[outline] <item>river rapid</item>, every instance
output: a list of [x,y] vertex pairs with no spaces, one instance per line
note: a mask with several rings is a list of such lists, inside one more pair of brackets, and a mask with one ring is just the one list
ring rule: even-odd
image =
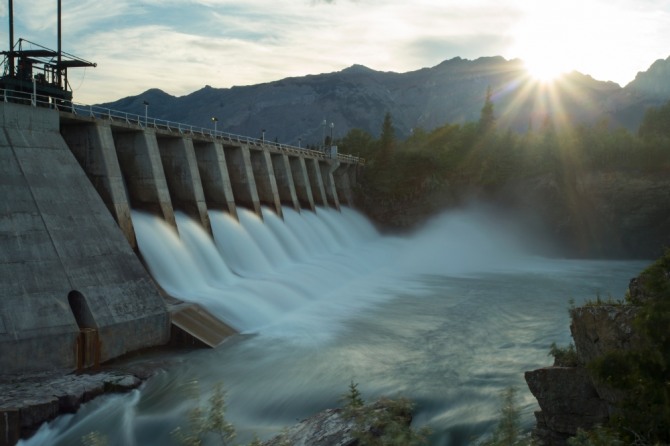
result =
[[628,282],[650,262],[627,261],[571,260],[544,255],[535,248],[547,245],[533,232],[502,219],[490,210],[474,209],[444,213],[410,236],[381,236],[362,215],[349,208],[297,212],[285,207],[283,220],[265,208],[263,220],[241,209],[238,222],[221,212],[210,211],[213,239],[184,214],[177,214],[179,235],[157,218],[133,211],[133,219],[142,255],[156,281],[173,296],[201,304],[241,332],[218,348],[178,353],[171,360],[172,366],[127,395],[106,395],[84,405],[76,415],[66,415],[42,426],[36,435],[20,445],[79,445],[83,436],[95,431],[111,445],[178,445],[171,433],[177,427],[188,428],[188,413],[200,400],[205,403],[216,385],[222,384],[226,394],[226,419],[235,425],[239,443],[249,442],[256,436],[264,440],[322,409],[338,407],[352,380],[368,402],[382,396],[407,398],[415,403],[413,426],[431,428],[430,445],[468,445],[484,438],[494,429],[500,407],[500,392],[511,386],[516,387],[523,426],[530,430],[534,422],[533,411],[539,409],[523,380],[524,371],[552,364],[548,346],[570,344],[568,308],[598,296],[623,298]]

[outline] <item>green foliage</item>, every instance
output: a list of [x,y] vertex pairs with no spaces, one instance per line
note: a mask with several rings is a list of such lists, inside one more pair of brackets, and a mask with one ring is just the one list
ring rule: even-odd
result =
[[573,344],[570,344],[566,347],[558,347],[556,343],[552,343],[550,347],[549,355],[554,357],[554,365],[558,367],[575,367],[579,365],[579,359],[577,353]]
[[416,431],[409,426],[413,405],[407,399],[382,399],[374,404],[366,405],[360,392],[357,388],[357,384],[352,381],[347,394],[342,397],[345,403],[342,414],[344,418],[354,420],[352,435],[359,446],[418,446],[427,444],[428,429],[424,428]]
[[617,416],[613,417],[612,422],[619,432],[622,438],[630,444],[634,441],[640,441],[645,444],[670,444],[670,330],[670,255],[667,250],[664,255],[640,275],[640,281],[644,289],[644,294],[649,297],[639,308],[634,321],[634,329],[639,338],[637,345],[631,350],[610,352],[589,364],[589,369],[593,372],[596,379],[616,389],[622,390],[625,395]]
[[620,438],[618,433],[610,428],[601,426],[597,426],[589,431],[579,429],[577,435],[567,440],[568,446],[624,446],[626,443]]
[[668,124],[670,121],[670,101],[658,108],[651,107],[645,113],[643,120],[639,128],[638,134],[644,138],[649,139],[657,137],[670,138],[670,127]]
[[491,438],[479,444],[482,446],[524,446],[532,444],[532,440],[527,437],[523,432],[520,426],[520,410],[517,405],[516,400],[516,390],[513,386],[504,390],[501,395],[501,401],[500,418]]
[[385,115],[382,127],[380,142],[380,163],[388,163],[395,149],[396,139],[391,115],[388,111]]
[[644,289],[644,293],[653,299],[658,300],[666,299],[670,297],[670,249],[666,249],[663,255],[650,266],[641,273],[639,279]]
[[483,135],[493,130],[495,124],[494,107],[493,103],[491,99],[492,95],[491,89],[490,85],[487,89],[485,101],[484,105],[481,110],[480,114],[480,118],[478,124],[478,130],[481,135]]
[[349,390],[347,394],[343,395],[344,407],[345,412],[352,412],[358,409],[364,405],[364,401],[362,395],[358,389],[358,383],[356,383],[352,380],[349,386]]
[[619,306],[625,305],[626,303],[625,299],[616,299],[610,295],[604,299],[600,296],[600,293],[596,293],[596,300],[589,300],[584,303],[584,306],[601,306],[605,305],[612,306],[612,305]]
[[208,401],[208,406],[203,408],[199,405],[189,412],[189,427],[186,431],[179,427],[174,430],[171,434],[181,443],[185,446],[201,446],[205,437],[212,436],[218,439],[218,443],[222,446],[231,445],[236,435],[234,426],[225,420],[225,393],[221,384],[217,384],[213,392]]
[[578,218],[586,218],[588,202],[588,191],[576,190],[577,179],[584,172],[609,174],[616,171],[663,175],[670,171],[670,137],[654,135],[642,137],[631,133],[622,128],[612,128],[606,120],[590,125],[556,125],[549,116],[545,125],[521,134],[500,127],[496,120],[491,90],[488,89],[478,121],[462,124],[447,123],[430,131],[417,128],[404,142],[397,139],[391,115],[387,113],[381,125],[381,136],[378,140],[360,129],[353,129],[339,143],[342,152],[356,154],[366,159],[366,165],[359,178],[359,201],[365,209],[367,202],[372,207],[385,207],[391,212],[395,209],[404,209],[422,200],[432,200],[438,192],[453,200],[469,197],[474,191],[477,195],[498,192],[511,182],[545,176],[547,180],[555,182],[558,196],[565,201],[566,210]]

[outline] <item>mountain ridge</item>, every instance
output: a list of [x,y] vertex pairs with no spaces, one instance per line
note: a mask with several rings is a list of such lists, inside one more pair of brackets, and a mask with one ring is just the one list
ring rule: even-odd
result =
[[175,97],[155,87],[140,94],[100,105],[117,110],[144,115],[144,101],[149,102],[149,114],[153,117],[204,127],[212,126],[212,116],[217,118],[218,130],[259,138],[264,131],[266,138],[284,143],[319,146],[328,130],[321,123],[334,123],[333,136],[337,139],[355,127],[377,136],[385,113],[390,111],[399,137],[407,136],[416,128],[431,130],[446,123],[461,123],[477,120],[489,86],[492,91],[498,125],[518,131],[524,131],[552,120],[558,123],[591,124],[605,120],[612,126],[622,126],[632,131],[636,131],[647,107],[661,105],[670,98],[670,57],[658,60],[624,87],[610,81],[602,81],[575,71],[564,75],[552,87],[532,79],[519,59],[507,60],[499,55],[470,60],[456,57],[433,66],[403,73],[376,71],[359,63],[335,72],[286,78],[256,85],[215,88],[208,85],[187,95]]

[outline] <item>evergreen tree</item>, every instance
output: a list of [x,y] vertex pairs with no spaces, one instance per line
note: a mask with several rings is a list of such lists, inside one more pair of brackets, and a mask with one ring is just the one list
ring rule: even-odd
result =
[[491,99],[492,94],[490,85],[487,90],[484,106],[482,107],[478,124],[478,130],[479,134],[485,134],[492,130],[495,126],[494,105]]
[[647,138],[655,136],[658,137],[670,137],[670,125],[667,124],[670,122],[670,101],[658,108],[652,107],[646,111],[642,122],[638,131],[640,137]]
[[380,158],[382,162],[388,162],[393,154],[396,142],[395,134],[395,130],[393,126],[392,118],[390,112],[387,112],[384,118],[380,140]]

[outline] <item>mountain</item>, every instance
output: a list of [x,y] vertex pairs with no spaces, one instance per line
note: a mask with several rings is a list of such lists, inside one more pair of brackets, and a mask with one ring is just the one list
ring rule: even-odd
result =
[[217,128],[230,133],[259,137],[264,129],[266,138],[284,143],[320,145],[331,129],[322,125],[323,121],[335,124],[332,130],[334,138],[343,137],[351,128],[360,128],[378,137],[385,112],[391,112],[398,136],[408,136],[415,127],[430,130],[446,123],[460,123],[477,120],[490,87],[499,126],[524,132],[530,126],[541,126],[547,121],[590,124],[605,119],[612,125],[636,131],[647,107],[661,105],[670,98],[670,59],[656,61],[647,71],[638,73],[637,78],[624,88],[613,82],[603,82],[577,72],[566,74],[553,84],[541,83],[529,77],[521,60],[507,60],[501,57],[485,57],[474,60],[456,58],[445,61],[434,67],[403,73],[376,71],[361,65],[355,65],[338,72],[289,78],[257,85],[219,89],[208,86],[185,96],[174,97],[158,89],[151,89],[139,95],[100,105],[117,110],[144,115],[144,101],[149,102],[149,116],[211,129],[213,116],[218,119]]

